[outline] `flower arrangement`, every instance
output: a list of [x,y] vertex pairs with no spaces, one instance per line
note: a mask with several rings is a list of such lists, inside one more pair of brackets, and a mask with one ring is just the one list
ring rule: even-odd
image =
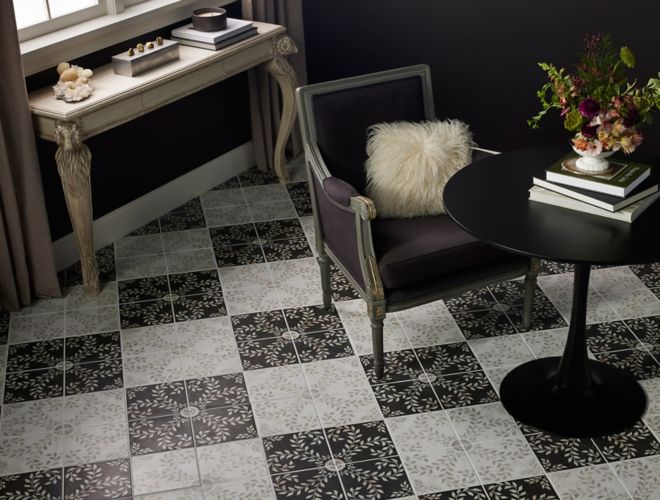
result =
[[537,128],[542,117],[553,108],[560,109],[565,129],[575,133],[572,142],[575,150],[581,154],[594,155],[622,150],[625,154],[631,153],[642,143],[643,137],[638,128],[641,124],[652,122],[652,112],[660,108],[660,78],[651,78],[645,86],[639,87],[636,81],[629,82],[626,76],[627,70],[635,67],[635,56],[626,45],[616,51],[610,35],[585,35],[585,46],[579,62],[572,73],[548,63],[539,63],[540,67],[547,73],[549,80],[537,93],[543,109],[527,122],[533,128]]

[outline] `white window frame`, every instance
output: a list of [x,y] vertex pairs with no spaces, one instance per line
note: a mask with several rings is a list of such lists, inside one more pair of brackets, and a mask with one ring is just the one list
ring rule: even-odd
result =
[[46,69],[53,68],[60,62],[67,61],[99,50],[190,17],[194,9],[208,6],[210,2],[215,6],[233,3],[238,0],[141,0],[100,0],[102,12],[98,11],[99,5],[18,30],[25,76],[30,75]]

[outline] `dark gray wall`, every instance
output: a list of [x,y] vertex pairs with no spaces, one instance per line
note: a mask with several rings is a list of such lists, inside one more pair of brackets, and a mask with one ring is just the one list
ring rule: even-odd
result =
[[[571,135],[563,129],[557,116],[547,117],[540,130],[530,130],[525,121],[539,109],[535,93],[546,80],[535,62],[544,61],[570,67],[576,60],[576,54],[581,49],[583,33],[612,32],[617,43],[631,47],[638,59],[637,73],[645,82],[660,71],[660,39],[657,35],[660,16],[660,3],[656,0],[558,0],[543,2],[524,0],[343,0],[323,1],[309,0],[304,2],[306,48],[310,83],[413,64],[428,63],[432,70],[435,102],[438,116],[462,119],[470,124],[480,145],[501,150],[545,144],[566,144]],[[634,155],[639,158],[660,158],[660,113],[654,125],[644,129],[645,143]]]

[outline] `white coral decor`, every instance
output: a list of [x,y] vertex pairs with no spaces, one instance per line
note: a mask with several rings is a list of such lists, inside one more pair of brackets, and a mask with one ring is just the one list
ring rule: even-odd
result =
[[53,88],[56,98],[64,100],[66,102],[75,102],[80,101],[90,96],[94,88],[89,84],[89,80],[93,74],[92,70],[83,68],[75,65],[71,65],[67,63],[61,63],[57,66],[57,70],[60,76],[58,82]]

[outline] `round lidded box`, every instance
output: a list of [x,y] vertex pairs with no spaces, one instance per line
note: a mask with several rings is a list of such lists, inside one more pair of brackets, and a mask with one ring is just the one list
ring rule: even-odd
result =
[[225,29],[227,25],[227,14],[225,9],[219,8],[209,7],[207,8],[202,8],[194,10],[192,16],[193,29],[199,31],[210,32],[219,31]]

